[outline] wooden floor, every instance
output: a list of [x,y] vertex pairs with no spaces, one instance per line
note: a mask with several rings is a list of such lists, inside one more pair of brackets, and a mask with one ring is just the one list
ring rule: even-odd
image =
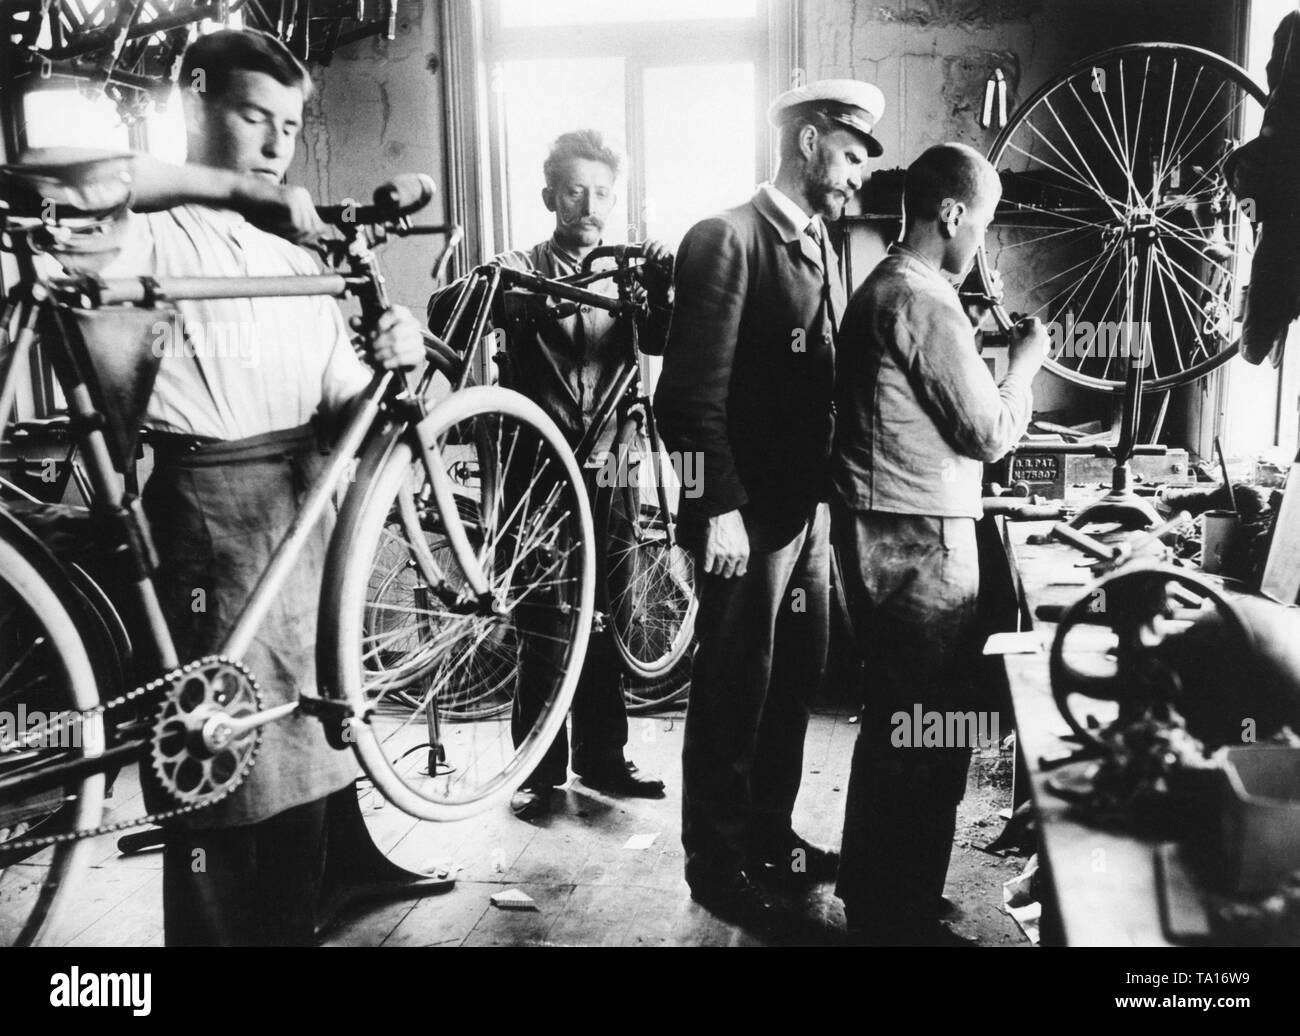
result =
[[[761,940],[718,920],[688,897],[680,838],[680,760],[684,715],[673,713],[632,720],[627,756],[669,783],[663,800],[620,799],[590,790],[573,777],[552,814],[529,824],[515,819],[505,807],[452,825],[415,822],[370,794],[362,797],[363,813],[377,840],[397,863],[424,870],[438,864],[454,869],[459,881],[451,892],[425,898],[363,904],[327,934],[326,945],[360,946],[501,945],[752,945]],[[78,903],[55,940],[68,945],[161,946],[161,854],[119,855],[114,836],[97,839],[95,860]],[[851,752],[857,729],[843,713],[815,714],[806,741],[805,775],[795,817],[796,830],[817,844],[838,845]],[[843,914],[830,886],[821,886],[788,903],[807,920],[788,941],[804,944],[834,944],[842,939]],[[974,866],[990,871],[980,896],[989,942],[1007,944],[1018,940],[990,890],[1016,870],[1013,864],[975,852]],[[111,820],[139,815],[143,809],[135,780],[123,775],[109,803]],[[514,888],[532,898],[536,910],[506,910],[491,905],[491,896]],[[963,850],[959,841],[953,870],[960,869]],[[991,802],[980,802],[979,811],[996,813]],[[964,896],[971,883],[955,881]]]

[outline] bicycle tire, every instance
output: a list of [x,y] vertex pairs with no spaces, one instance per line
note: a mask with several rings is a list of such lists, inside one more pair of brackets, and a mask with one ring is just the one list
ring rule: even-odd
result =
[[[392,428],[374,439],[362,457],[355,486],[346,498],[330,548],[323,585],[318,662],[324,694],[347,701],[355,714],[343,733],[372,782],[396,807],[423,820],[450,821],[472,816],[506,799],[527,778],[560,729],[575,690],[590,633],[596,582],[591,512],[579,470],[561,433],[536,405],[517,393],[484,385],[460,390],[437,405],[418,429]],[[443,599],[423,605],[436,632],[425,647],[443,675],[464,664],[494,626],[512,621],[553,679],[534,725],[515,747],[508,718],[445,724],[435,704],[443,683],[435,672],[417,707],[386,694],[367,694],[364,675],[366,589],[383,535],[411,525],[411,510],[422,531],[438,531],[446,521],[424,492],[427,485],[411,436],[438,442],[447,466],[460,462],[456,451],[481,450],[481,428],[489,428],[495,448],[493,476],[469,494],[479,513],[478,528],[466,528],[497,608],[489,614],[464,601],[465,576],[449,563],[423,591],[461,598],[453,605]],[[541,488],[539,509],[529,512],[533,492]],[[425,774],[415,770],[422,753],[429,760]],[[426,725],[429,741],[421,742],[420,722]],[[426,548],[412,538],[408,550]],[[462,489],[456,511],[464,510]]]
[[645,680],[633,677],[626,673],[620,674],[620,689],[628,715],[644,715],[666,710],[676,706],[688,697],[692,679],[694,654],[697,643],[693,638],[688,650],[674,666],[660,677]]
[[[72,614],[78,610],[74,587],[42,549],[6,533],[0,536],[0,643],[15,646],[0,677],[0,701],[16,715],[22,705],[28,714],[92,709],[100,702],[94,665]],[[105,776],[98,772],[58,790],[21,797],[15,793],[0,802],[0,945],[43,945],[56,935],[95,852],[90,840],[77,840],[48,847],[37,852],[17,851],[7,855],[4,847],[28,837],[94,827],[102,820]],[[105,735],[101,716],[66,729],[77,732],[69,751],[56,745],[39,745],[30,752],[0,752],[0,774],[36,769],[42,761],[103,755]]]
[[[598,511],[600,515],[601,572],[601,605],[624,673],[650,697],[655,686],[667,689],[672,681],[664,682],[690,653],[697,607],[693,558],[677,540],[669,547],[668,531],[676,522],[675,508],[682,486],[661,449],[656,450],[639,417],[631,414],[621,424],[605,467],[598,473]],[[663,511],[656,486],[662,479],[669,510]]]
[[[1044,367],[1065,381],[1116,395],[1124,390],[1123,366],[1135,343],[1114,341],[1143,323],[1150,328],[1151,355],[1143,392],[1158,392],[1197,381],[1227,362],[1238,350],[1240,325],[1237,295],[1248,266],[1242,258],[1250,232],[1248,222],[1227,192],[1221,166],[1241,122],[1234,121],[1216,138],[1217,129],[1249,104],[1263,105],[1267,95],[1240,67],[1217,53],[1181,44],[1157,42],[1122,45],[1083,59],[1042,85],[1020,106],[989,148],[988,158],[1000,171],[1009,160],[1018,165],[1025,197],[1005,198],[977,257],[976,275],[986,295],[992,288],[991,273],[1003,253],[1029,245],[1040,254],[1015,263],[1028,283],[1007,285],[1008,302],[1062,328],[1059,346]],[[1123,240],[1142,231],[1150,223],[1155,259],[1149,302],[1134,298],[1134,281],[1122,290],[1132,262]],[[1098,149],[1096,170],[1079,148],[1079,140]],[[1169,117],[1161,120],[1159,102],[1167,76]],[[1043,231],[1037,238],[1020,235],[1013,217],[1024,219],[1023,232]],[[1004,309],[993,312],[1004,331],[1011,325]],[[1074,349],[1076,328],[1083,328],[1083,349]],[[1216,105],[1228,107],[1225,115],[1214,121]],[[1103,323],[1112,341],[1099,343]],[[1212,121],[1207,132],[1200,121],[1207,113]],[[1077,282],[1068,276],[1086,265]],[[1183,102],[1183,120],[1172,110]],[[1112,376],[1111,360],[1121,358]]]

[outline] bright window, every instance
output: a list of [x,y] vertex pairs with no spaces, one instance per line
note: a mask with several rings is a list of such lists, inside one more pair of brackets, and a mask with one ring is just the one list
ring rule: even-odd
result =
[[753,18],[757,13],[757,0],[605,0],[597,3],[583,0],[501,0],[501,24],[505,27],[683,20]]
[[[545,209],[540,195],[544,185],[543,164],[553,141],[562,133],[579,128],[600,128],[615,147],[625,151],[626,127],[623,88],[625,73],[622,57],[515,61],[503,63],[501,81],[505,102],[505,143],[509,175],[506,187],[508,199],[509,239],[513,247],[526,248],[549,237],[554,229],[554,216]],[[612,242],[627,241],[628,190],[625,178],[606,226],[607,238]]]
[[651,234],[675,246],[691,225],[704,215],[738,204],[748,197],[760,177],[755,168],[755,127],[751,114],[755,109],[755,72],[753,64],[676,66],[646,69],[644,79],[645,131],[645,222]]
[[501,0],[488,6],[486,22],[496,248],[529,248],[554,232],[554,217],[544,209],[540,196],[543,162],[554,139],[565,130],[598,128],[628,156],[617,209],[607,224],[607,243],[656,238],[675,248],[690,225],[719,210],[743,202],[767,175],[765,103],[769,60],[766,4],[757,0],[610,0],[597,4],[564,0]]
[[101,94],[90,99],[74,86],[30,91],[23,98],[26,145],[33,148],[60,146],[73,146],[109,150],[127,150],[130,146],[128,127],[122,120],[113,101]]

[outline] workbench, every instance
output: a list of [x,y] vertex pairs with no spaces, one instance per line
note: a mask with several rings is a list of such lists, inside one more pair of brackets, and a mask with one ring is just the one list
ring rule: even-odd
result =
[[1093,581],[1085,558],[1076,550],[1061,543],[1031,544],[1029,538],[1049,532],[1052,522],[1012,522],[996,520],[1019,601],[1022,627],[1041,631],[1045,650],[1032,654],[1008,654],[1003,657],[1017,732],[1017,784],[1027,783],[1038,821],[1040,870],[1053,894],[1043,898],[1042,942],[1083,946],[1170,946],[1162,931],[1160,902],[1155,859],[1158,841],[1098,828],[1079,820],[1069,804],[1046,787],[1053,771],[1042,764],[1077,750],[1077,743],[1063,739],[1070,731],[1051,697],[1048,653],[1056,625],[1034,617],[1040,605],[1068,605],[1081,597]]

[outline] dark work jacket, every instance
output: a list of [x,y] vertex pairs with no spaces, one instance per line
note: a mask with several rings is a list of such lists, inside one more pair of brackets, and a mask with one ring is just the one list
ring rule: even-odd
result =
[[[654,404],[662,435],[670,451],[702,455],[701,494],[683,497],[679,518],[684,543],[697,548],[707,518],[740,508],[752,535],[760,528],[773,542],[754,544],[759,549],[773,549],[792,539],[817,502],[828,498],[830,453],[833,433],[834,335],[841,309],[842,283],[833,302],[825,295],[821,253],[811,237],[799,231],[761,188],[753,200],[695,225],[685,236],[677,257],[675,277],[676,301]],[[840,273],[832,252],[832,276],[838,283]]]

